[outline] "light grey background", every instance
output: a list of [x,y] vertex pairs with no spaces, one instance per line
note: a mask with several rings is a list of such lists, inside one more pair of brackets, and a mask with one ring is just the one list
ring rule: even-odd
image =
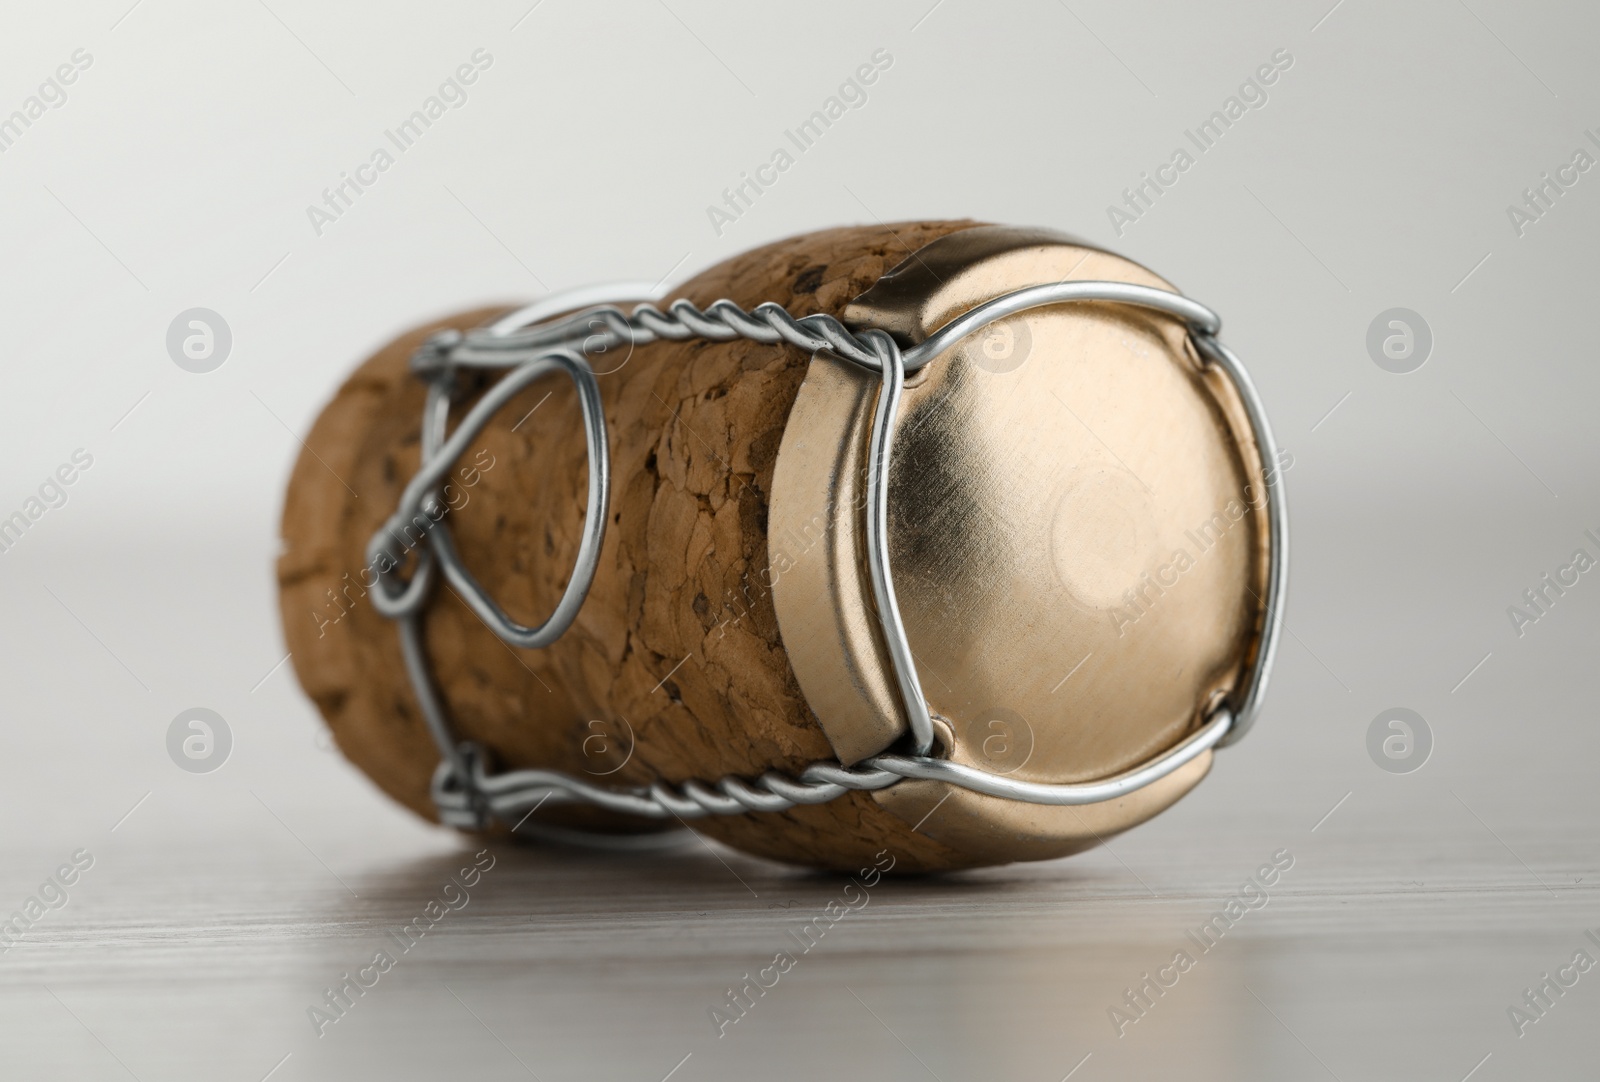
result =
[[[94,1079],[577,1078],[870,1077],[1495,1079],[1593,1074],[1600,971],[1584,977],[1520,1037],[1506,1010],[1600,929],[1595,650],[1600,585],[1590,573],[1520,638],[1505,611],[1600,527],[1593,320],[1600,172],[1589,172],[1519,238],[1506,209],[1600,128],[1596,8],[1499,0],[1258,4],[824,3],[769,12],[709,0],[463,5],[119,2],[6,10],[0,42],[0,117],[82,47],[93,63],[0,157],[0,309],[7,389],[0,406],[0,514],[9,514],[80,447],[94,463],[0,561],[6,753],[0,765],[0,914],[20,905],[77,848],[96,858],[60,908],[0,959],[0,1074]],[[305,1010],[427,904],[469,850],[393,807],[334,753],[284,659],[271,584],[282,486],[303,434],[350,365],[399,329],[446,311],[610,279],[675,279],[775,237],[837,224],[950,216],[1061,228],[1118,248],[1221,312],[1288,449],[1294,556],[1287,636],[1264,718],[1192,797],[1106,851],[926,882],[886,882],[722,1039],[707,1014],[840,885],[696,845],[641,859],[506,849],[472,899],[318,1039]],[[1278,848],[1296,859],[1273,895],[1119,1038],[1107,1011]],[[1295,58],[1269,94],[1119,238],[1106,211],[1280,48]],[[318,237],[306,210],[479,47],[494,58],[468,94]],[[705,212],[880,47],[894,65],[742,218],[716,235]],[[1436,339],[1430,361],[1410,375],[1385,373],[1366,354],[1368,323],[1394,306],[1421,312]],[[1381,771],[1366,754],[1368,723],[1393,706],[1417,710],[1434,733],[1431,761],[1406,776]],[[233,752],[215,773],[180,771],[166,752],[173,717],[198,705],[228,720]],[[172,317],[201,306],[227,319],[233,352],[214,373],[186,373],[165,352]]]

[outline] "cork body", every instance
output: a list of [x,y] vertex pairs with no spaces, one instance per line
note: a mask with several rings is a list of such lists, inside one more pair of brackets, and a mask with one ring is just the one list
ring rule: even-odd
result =
[[[767,520],[778,448],[810,358],[792,347],[739,341],[662,342],[592,358],[604,400],[614,472],[606,538],[592,589],[573,627],[550,648],[525,652],[505,645],[442,583],[427,608],[426,643],[437,685],[458,736],[490,749],[496,768],[548,767],[616,786],[795,770],[834,754],[795,678],[778,631],[767,564]],[[434,329],[480,325],[496,312],[485,309],[417,329],[382,348],[348,379],[309,433],[286,494],[278,575],[285,635],[299,679],[326,719],[341,750],[388,794],[426,818],[435,817],[427,786],[439,758],[410,691],[395,627],[372,608],[362,550],[418,467],[423,386],[406,367],[411,353]],[[557,375],[532,385],[502,411],[458,462],[443,498],[465,564],[512,617],[528,624],[544,618],[559,598],[577,551],[587,479],[582,426],[571,385]],[[838,229],[801,236],[743,254],[699,275],[677,292],[703,307],[724,296],[747,308],[772,300],[795,314],[842,314],[849,302],[925,243],[975,224],[957,221]],[[884,848],[894,853],[896,871],[940,870],[993,862],[928,838],[864,793],[853,793],[823,805],[694,821],[694,829],[755,855],[843,871],[871,866]],[[616,831],[655,830],[663,826],[573,804],[538,811],[543,823]],[[483,387],[466,386],[452,416],[459,417]]]

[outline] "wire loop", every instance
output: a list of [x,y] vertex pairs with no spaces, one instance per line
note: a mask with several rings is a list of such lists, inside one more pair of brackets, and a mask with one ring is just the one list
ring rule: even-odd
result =
[[[380,580],[372,595],[378,612],[399,622],[406,669],[425,720],[442,756],[430,789],[442,823],[481,830],[492,818],[512,822],[548,801],[581,801],[629,815],[658,819],[769,812],[834,800],[849,792],[881,790],[908,778],[942,782],[999,798],[1045,805],[1080,805],[1119,797],[1170,774],[1209,749],[1241,739],[1259,712],[1282,623],[1287,565],[1287,519],[1281,477],[1266,488],[1269,556],[1262,622],[1255,652],[1239,685],[1185,740],[1150,760],[1111,778],[1072,784],[1029,783],[933,757],[933,725],[895,599],[887,541],[888,472],[899,400],[905,378],[971,334],[1019,312],[1049,304],[1110,302],[1157,310],[1185,322],[1202,361],[1222,372],[1240,394],[1261,461],[1272,464],[1278,453],[1259,395],[1240,360],[1217,339],[1221,321],[1212,310],[1170,291],[1120,282],[1076,281],[1029,286],[978,305],[906,350],[881,329],[853,332],[829,314],[795,317],[771,301],[747,311],[726,298],[701,309],[686,299],[673,300],[664,311],[647,301],[624,313],[605,292],[592,289],[543,300],[482,329],[440,332],[416,352],[412,369],[429,384],[422,431],[422,463],[393,514],[370,540],[366,553]],[[792,776],[772,770],[752,780],[729,775],[710,784],[696,780],[624,788],[599,785],[558,771],[535,769],[489,774],[481,748],[456,740],[429,673],[421,628],[426,599],[440,573],[503,642],[525,648],[548,646],[572,624],[593,580],[607,517],[611,467],[601,397],[586,355],[660,340],[783,342],[811,353],[826,350],[880,376],[883,384],[874,409],[868,460],[867,561],[875,608],[910,729],[910,755],[881,754],[850,768],[830,761],[812,763]],[[588,447],[589,485],[584,528],[572,575],[555,611],[539,626],[522,626],[505,614],[464,566],[442,519],[441,483],[467,446],[514,395],[545,374],[560,371],[577,387]],[[459,368],[509,368],[449,434],[450,393]],[[410,578],[401,579],[402,549],[418,555]],[[654,292],[627,286],[626,298]]]

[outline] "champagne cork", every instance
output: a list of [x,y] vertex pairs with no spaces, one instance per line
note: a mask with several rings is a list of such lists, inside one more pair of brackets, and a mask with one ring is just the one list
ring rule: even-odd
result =
[[[1073,854],[1160,813],[1206,777],[1214,749],[1248,729],[1269,669],[1284,577],[1284,514],[1269,426],[1243,367],[1216,339],[1218,317],[1139,264],[1058,233],[957,221],[836,229],[793,238],[733,258],[681,286],[674,295],[704,311],[719,301],[841,320],[838,355],[805,336],[761,343],[771,324],[653,315],[638,346],[597,320],[581,347],[596,378],[585,408],[603,413],[611,473],[593,491],[605,536],[573,622],[541,649],[522,649],[496,634],[458,592],[477,585],[518,625],[544,622],[600,536],[585,524],[591,456],[576,384],[525,366],[474,414],[432,499],[390,518],[421,462],[425,386],[411,362],[436,331],[481,328],[504,310],[467,312],[397,338],[360,366],[317,420],[289,483],[279,567],[282,613],[296,672],[347,756],[392,797],[430,819],[440,751],[412,684],[425,674],[438,699],[433,725],[480,750],[489,777],[525,769],[485,829],[630,838],[674,827],[702,799],[641,799],[647,789],[799,775],[818,762],[867,767],[870,788],[783,810],[708,815],[683,824],[756,856],[836,870],[936,871]],[[583,336],[578,320],[541,339],[488,338],[523,352],[488,363],[436,341],[422,358],[458,425],[511,365]],[[380,527],[404,579],[456,548],[451,574],[435,576],[420,616],[423,662],[409,669],[397,628],[374,605]],[[637,817],[574,798],[570,779],[635,794]],[[868,368],[850,334],[871,334],[881,371]]]
[[[426,609],[425,641],[434,681],[458,737],[485,747],[496,771],[541,766],[616,787],[792,771],[836,756],[794,675],[781,637],[769,585],[767,526],[777,453],[810,358],[795,347],[742,340],[661,342],[591,356],[605,406],[614,473],[606,535],[593,585],[576,621],[561,639],[543,650],[519,650],[502,643],[442,581]],[[364,548],[418,467],[424,386],[407,368],[412,353],[435,330],[479,326],[501,311],[485,308],[419,327],[381,348],[350,376],[314,424],[288,483],[278,570],[282,621],[297,677],[326,720],[340,750],[386,793],[425,818],[435,819],[428,783],[440,759],[409,685],[395,626],[374,610]],[[560,599],[578,547],[588,477],[582,424],[571,383],[558,377],[534,382],[497,415],[453,468],[442,501],[463,562],[507,612],[524,623],[540,621]],[[747,309],[771,300],[795,315],[835,315],[918,248],[976,223],[952,220],[834,229],[770,244],[705,271],[675,292],[702,306],[726,297]],[[757,856],[841,870],[870,866],[885,848],[895,853],[897,871],[942,870],[991,862],[922,834],[866,792],[853,792],[823,805],[694,820],[694,829]],[[532,814],[536,823],[628,834],[679,825],[554,802]],[[492,376],[468,373],[456,419]]]

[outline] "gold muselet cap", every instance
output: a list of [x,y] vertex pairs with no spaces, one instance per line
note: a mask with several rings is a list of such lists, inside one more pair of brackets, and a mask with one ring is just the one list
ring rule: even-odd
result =
[[[1100,300],[1029,308],[968,334],[905,379],[888,474],[888,552],[899,613],[943,756],[954,762],[1019,782],[1087,783],[1136,769],[1193,736],[1262,661],[1270,549],[1267,487],[1275,479],[1258,451],[1246,407],[1226,374],[1203,362],[1183,320],[1151,308]],[[767,535],[779,631],[801,688],[842,763],[853,764],[895,747],[911,731],[868,581],[865,530],[869,433],[882,377],[823,351],[815,355],[786,426],[776,465]],[[854,301],[844,315],[851,330],[882,329],[908,349],[981,303],[1025,287],[1066,281],[1120,282],[1175,292],[1169,283],[1125,258],[1050,231],[984,226],[947,235],[921,248]],[[935,780],[909,779],[873,793],[874,800],[936,840],[996,862],[1068,855],[1151,817],[1189,791],[1211,768],[1208,749],[1167,774],[1111,799],[1066,806],[1023,802]]]

